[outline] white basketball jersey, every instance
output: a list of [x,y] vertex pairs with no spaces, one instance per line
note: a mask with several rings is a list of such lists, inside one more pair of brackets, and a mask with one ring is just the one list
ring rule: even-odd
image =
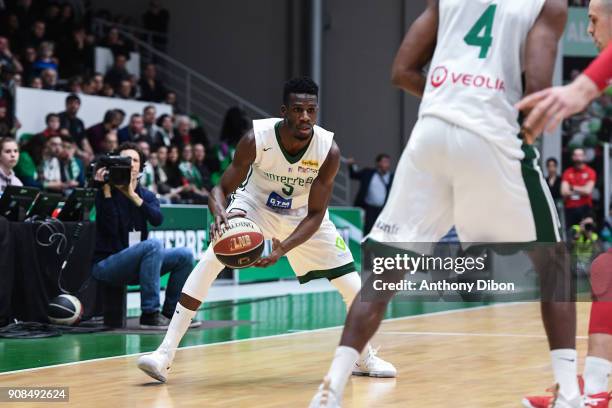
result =
[[469,130],[491,141],[513,157],[522,158],[521,143],[517,136],[520,130],[517,120],[518,112],[513,105],[521,99],[523,92],[521,78],[524,60],[524,49],[527,36],[540,13],[546,0],[439,0],[439,19],[436,48],[430,66],[424,95],[419,114],[436,116]]
[[265,205],[268,209],[282,212],[299,209],[307,209],[308,199],[311,186],[328,154],[333,142],[333,133],[318,126],[314,126],[314,134],[309,144],[304,150],[293,156],[286,152],[280,141],[280,126],[283,119],[275,118],[252,121],[256,144],[256,158],[252,165],[247,178],[236,191],[236,195],[252,201],[259,205]]

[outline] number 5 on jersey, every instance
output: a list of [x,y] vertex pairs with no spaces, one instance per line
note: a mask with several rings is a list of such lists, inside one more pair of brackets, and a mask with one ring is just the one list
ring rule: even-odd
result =
[[492,29],[497,5],[494,4],[489,6],[472,27],[464,38],[465,43],[472,46],[480,47],[480,51],[479,58],[482,59],[486,58],[489,50],[492,44]]

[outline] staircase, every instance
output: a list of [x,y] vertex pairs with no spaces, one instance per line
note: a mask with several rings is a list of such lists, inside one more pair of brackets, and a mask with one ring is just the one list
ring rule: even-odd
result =
[[[212,142],[219,138],[225,113],[230,107],[237,106],[244,110],[251,119],[267,118],[273,116],[248,101],[156,48],[156,43],[165,42],[165,36],[135,27],[115,23],[100,19],[94,19],[93,24],[94,33],[100,38],[112,27],[117,28],[121,36],[133,45],[135,50],[140,56],[142,65],[153,61],[156,65],[159,77],[162,78],[167,88],[175,91],[181,109],[190,114],[194,114],[204,119],[203,124]],[[347,165],[342,165],[336,178],[331,204],[336,205],[351,205],[350,179]]]

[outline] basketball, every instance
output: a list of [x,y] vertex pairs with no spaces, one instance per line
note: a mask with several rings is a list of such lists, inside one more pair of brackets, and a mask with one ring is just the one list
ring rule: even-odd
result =
[[83,308],[79,299],[72,295],[62,294],[51,300],[48,306],[48,316],[50,323],[58,325],[75,325],[79,323],[83,314]]
[[218,260],[228,267],[236,269],[244,268],[252,265],[258,260],[262,253],[264,246],[264,237],[260,229],[254,222],[247,218],[243,217],[237,217],[228,220],[228,223],[223,226],[221,232],[213,242],[213,250]]

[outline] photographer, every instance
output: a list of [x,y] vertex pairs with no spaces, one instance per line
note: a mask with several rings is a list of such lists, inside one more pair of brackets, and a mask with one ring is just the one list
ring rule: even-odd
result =
[[590,263],[601,251],[599,237],[596,231],[596,226],[592,217],[588,216],[583,219],[579,224],[572,226],[573,237],[572,241],[573,253],[577,263],[577,270],[580,272],[588,272]]
[[[193,267],[193,256],[191,250],[184,248],[164,249],[160,241],[147,238],[148,234],[147,221],[154,226],[160,226],[163,220],[158,201],[154,194],[139,185],[138,179],[144,165],[144,155],[136,144],[127,142],[120,145],[116,152],[118,156],[131,158],[130,176],[123,180],[114,173],[118,169],[103,167],[96,169],[94,178],[97,183],[102,185],[96,196],[96,223],[97,227],[96,244],[92,274],[96,279],[112,285],[140,284],[142,314],[140,318],[140,328],[166,328],[173,313],[184,283]],[[166,290],[165,302],[160,314],[160,276],[169,272],[170,276]]]

